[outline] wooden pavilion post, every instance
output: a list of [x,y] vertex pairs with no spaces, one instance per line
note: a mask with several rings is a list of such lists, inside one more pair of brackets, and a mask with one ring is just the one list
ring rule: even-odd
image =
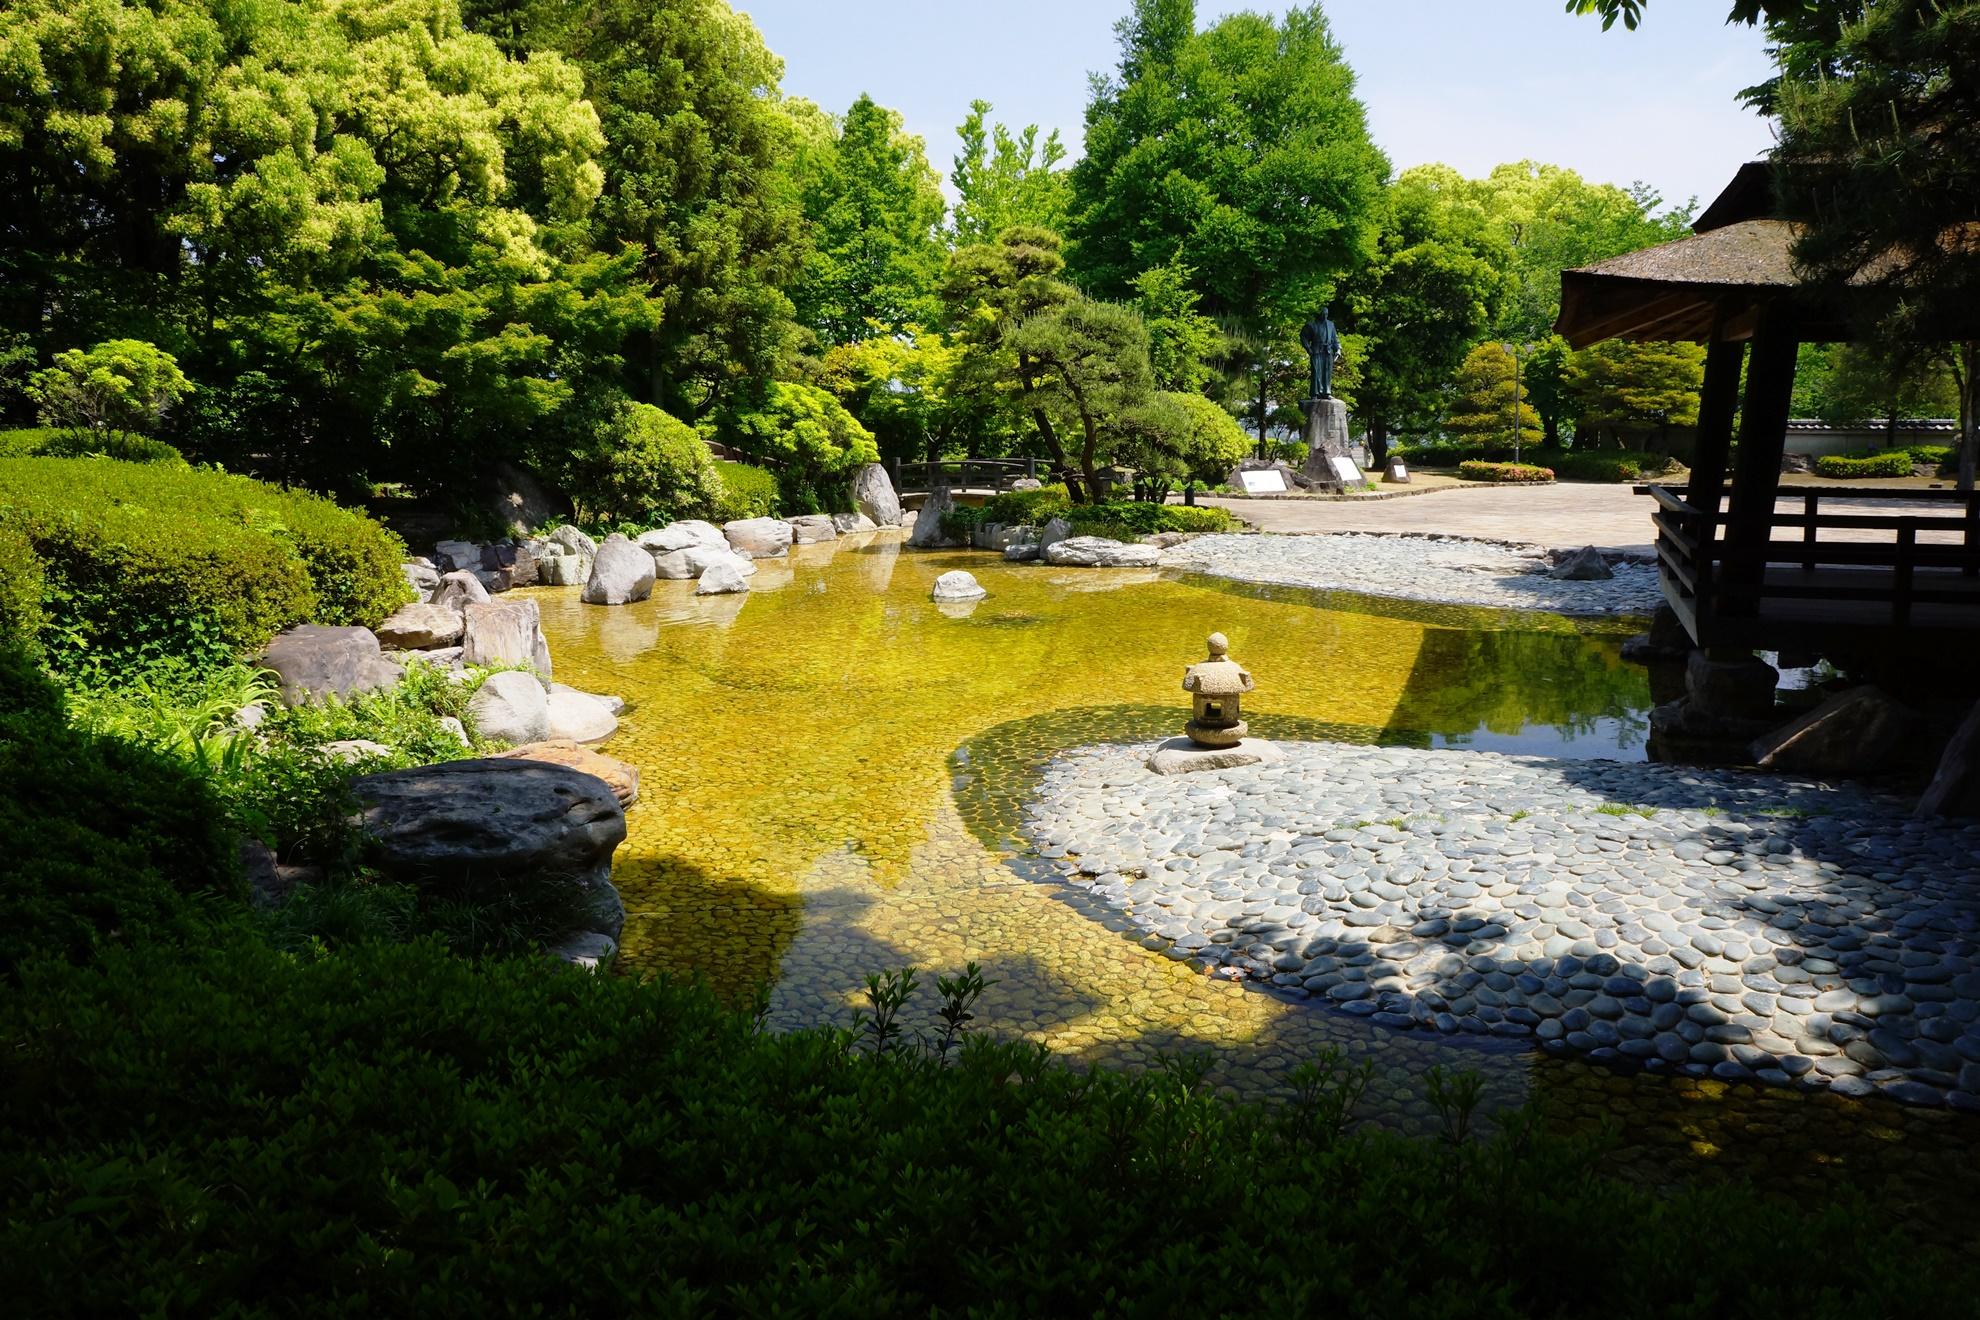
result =
[[[1727,560],[1721,580],[1727,587],[1757,586],[1764,576],[1765,566],[1761,558],[1771,538],[1772,523],[1779,491],[1786,426],[1790,413],[1798,343],[1790,308],[1775,301],[1761,308],[1752,344],[1727,521]],[[1734,594],[1723,613],[1753,614],[1757,601]]]
[[1745,357],[1745,343],[1721,338],[1722,327],[1716,324],[1706,352],[1694,451],[1686,499],[1694,507],[1706,512],[1710,520],[1715,522],[1720,509],[1733,436],[1733,427],[1738,404],[1740,375]]

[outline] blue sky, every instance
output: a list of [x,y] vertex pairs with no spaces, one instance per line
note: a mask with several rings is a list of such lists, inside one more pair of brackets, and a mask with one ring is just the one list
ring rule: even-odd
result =
[[[1729,0],[1654,0],[1639,31],[1602,33],[1599,22],[1566,15],[1563,0],[1332,0],[1325,8],[1355,70],[1374,136],[1398,168],[1440,160],[1476,176],[1502,161],[1532,158],[1569,166],[1600,182],[1647,181],[1674,202],[1695,194],[1707,202],[1740,165],[1772,144],[1768,122],[1737,107],[1733,94],[1768,75],[1760,34],[1723,23]],[[909,128],[927,140],[931,160],[946,175],[955,149],[954,130],[974,97],[990,100],[1003,122],[1057,127],[1077,155],[1089,71],[1110,70],[1116,59],[1112,25],[1128,5],[1120,0],[731,0],[751,15],[785,65],[784,90],[841,112],[862,90],[902,112]],[[1246,6],[1198,0],[1201,20]]]

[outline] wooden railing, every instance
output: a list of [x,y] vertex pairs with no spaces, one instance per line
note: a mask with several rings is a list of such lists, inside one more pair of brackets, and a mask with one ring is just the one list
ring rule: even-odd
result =
[[926,493],[941,485],[953,489],[1006,491],[1019,479],[1037,479],[1039,463],[1036,459],[970,459],[907,463],[894,459],[892,473],[897,491],[904,493]]
[[[1782,491],[1759,536],[1728,536],[1729,514],[1693,505],[1676,488],[1638,487],[1653,497],[1657,552],[1667,597],[1699,644],[1744,644],[1760,634],[1771,604],[1818,602],[1817,608],[1775,609],[1776,622],[1792,613],[1802,630],[1829,625],[1904,630],[1912,628],[1917,605],[1948,605],[1932,626],[1980,633],[1980,493],[1934,490],[1895,491],[1854,488]],[[1823,512],[1823,501],[1901,501],[1948,506],[1946,513]],[[1824,539],[1824,532],[1852,532],[1849,540]],[[1875,610],[1840,608],[1867,602],[1883,607]],[[1800,532],[1777,540],[1776,531]]]

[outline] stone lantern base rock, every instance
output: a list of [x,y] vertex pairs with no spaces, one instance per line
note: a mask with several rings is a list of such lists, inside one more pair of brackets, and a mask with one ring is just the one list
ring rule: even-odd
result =
[[1161,744],[1145,763],[1152,773],[1167,775],[1281,762],[1285,754],[1274,742],[1258,738],[1245,738],[1234,745],[1225,747],[1204,747],[1185,737],[1177,737]]

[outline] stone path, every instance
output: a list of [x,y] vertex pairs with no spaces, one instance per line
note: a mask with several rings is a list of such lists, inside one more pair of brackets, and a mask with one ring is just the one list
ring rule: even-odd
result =
[[1618,563],[1609,581],[1567,581],[1553,578],[1542,546],[1508,546],[1439,536],[1343,534],[1324,536],[1213,535],[1195,538],[1165,552],[1162,566],[1246,581],[1347,591],[1447,604],[1538,610],[1582,616],[1648,615],[1662,598],[1655,565]]
[[1029,838],[1068,880],[1124,919],[1145,947],[1215,976],[1262,981],[1292,997],[1315,997],[1386,1027],[1535,1039],[1549,1050],[1649,1068],[1980,1110],[1980,826],[1912,821],[1898,800],[1781,777],[1608,762],[1308,743],[1287,745],[1284,764],[1166,777],[1143,768],[1151,747],[1084,747],[1054,761],[1026,813]]
[[1532,487],[1459,487],[1394,499],[1366,501],[1310,500],[1227,500],[1199,497],[1200,502],[1225,508],[1264,531],[1294,533],[1374,531],[1455,535],[1537,544],[1549,548],[1579,548],[1591,543],[1607,550],[1649,555],[1653,536],[1650,497],[1633,495],[1630,485],[1558,484]]

